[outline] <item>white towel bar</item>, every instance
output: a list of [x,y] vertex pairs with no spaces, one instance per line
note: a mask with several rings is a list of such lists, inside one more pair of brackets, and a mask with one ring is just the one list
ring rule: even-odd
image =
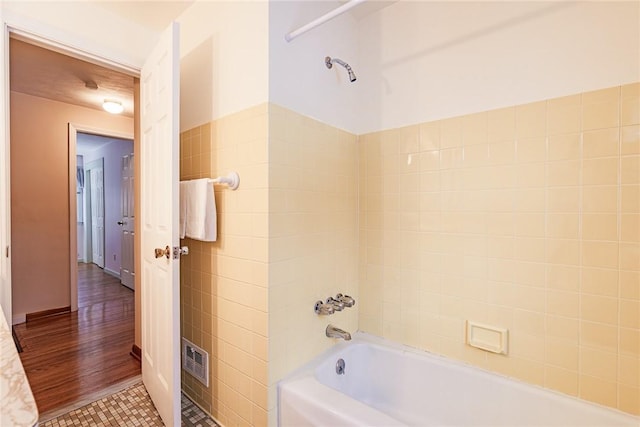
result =
[[210,179],[209,182],[216,184],[226,184],[231,190],[235,190],[239,187],[240,179],[238,173],[233,171],[226,176],[220,176],[214,179]]

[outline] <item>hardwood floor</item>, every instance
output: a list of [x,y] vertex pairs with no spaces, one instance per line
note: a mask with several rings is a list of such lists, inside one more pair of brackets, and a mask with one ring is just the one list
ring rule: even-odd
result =
[[93,393],[140,374],[140,363],[129,354],[134,340],[134,292],[120,284],[118,279],[105,273],[95,265],[79,263],[78,268],[78,312],[62,314],[17,325],[15,331],[24,351],[20,355],[39,410],[40,414],[71,404],[88,394]]

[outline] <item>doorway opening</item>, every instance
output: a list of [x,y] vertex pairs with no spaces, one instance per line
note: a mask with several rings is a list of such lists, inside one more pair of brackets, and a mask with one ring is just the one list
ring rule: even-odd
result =
[[91,263],[103,269],[107,273],[120,279],[120,283],[133,290],[135,281],[134,254],[135,219],[134,208],[134,181],[133,140],[87,133],[79,131],[76,137],[76,170],[77,259],[79,263]]
[[[113,205],[117,218],[110,219],[109,186],[111,161],[108,154],[85,153],[87,164],[76,157],[78,139],[97,137],[114,140],[127,139],[126,156],[132,157],[134,129],[133,105],[136,85],[134,77],[67,56],[11,37],[9,51],[11,111],[11,229],[13,240],[11,266],[14,325],[24,348],[23,363],[38,405],[42,412],[72,403],[89,394],[113,386],[117,382],[140,375],[140,363],[130,355],[135,339],[136,307],[134,293],[120,284],[120,263],[115,267],[109,261],[121,262],[121,248],[111,249],[107,228],[120,228],[121,155],[113,161],[117,166]],[[82,285],[78,284],[78,227],[91,217],[104,223],[95,229],[95,262],[101,266],[81,272]],[[101,98],[121,97],[127,109],[120,117],[102,111]],[[94,216],[87,215],[86,190],[102,188],[93,204]],[[51,307],[65,309],[25,323],[31,313],[53,311]],[[128,204],[133,208],[133,193]],[[84,292],[79,299],[79,287]]]

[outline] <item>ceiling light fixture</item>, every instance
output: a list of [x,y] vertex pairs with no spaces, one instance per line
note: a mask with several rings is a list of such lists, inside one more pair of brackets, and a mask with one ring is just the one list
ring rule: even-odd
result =
[[103,105],[103,109],[108,112],[112,114],[119,114],[123,112],[124,108],[121,102],[112,100],[109,100],[105,99]]

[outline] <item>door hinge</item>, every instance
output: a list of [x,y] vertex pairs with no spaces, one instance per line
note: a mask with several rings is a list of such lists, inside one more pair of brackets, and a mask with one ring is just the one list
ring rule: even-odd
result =
[[6,259],[7,258],[9,258],[9,254],[10,254],[9,250],[9,246],[7,244],[5,254]]

